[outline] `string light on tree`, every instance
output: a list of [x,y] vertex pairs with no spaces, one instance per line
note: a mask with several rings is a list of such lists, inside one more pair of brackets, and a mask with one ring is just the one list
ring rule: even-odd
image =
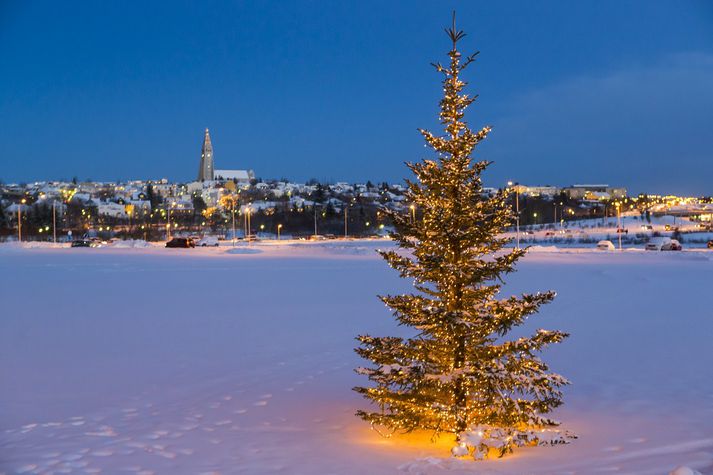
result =
[[507,334],[555,297],[554,291],[499,298],[503,277],[514,270],[515,263],[527,250],[505,247],[511,240],[501,236],[514,219],[506,189],[489,198],[482,188],[481,175],[490,162],[473,160],[472,155],[478,143],[487,138],[490,126],[473,133],[464,121],[465,109],[478,97],[465,94],[461,73],[475,60],[477,53],[463,58],[456,45],[466,34],[456,29],[454,14],[452,27],[446,30],[452,42],[448,66],[433,64],[443,78],[443,97],[440,102],[440,121],[446,131],[442,137],[421,129],[426,145],[436,152],[437,158],[407,165],[417,178],[407,181],[406,199],[420,210],[417,220],[408,212],[403,213],[386,210],[397,228],[393,237],[400,249],[380,252],[388,264],[414,283],[414,293],[380,297],[400,324],[416,330],[412,338],[359,336],[358,354],[373,364],[356,370],[375,385],[353,388],[379,408],[372,411],[360,410],[356,413],[382,435],[420,430],[453,435],[455,443],[452,453],[457,456],[471,455],[476,459],[504,455],[518,446],[566,443],[572,435],[555,430],[558,423],[546,416],[563,402],[560,388],[569,381],[550,370],[538,356],[542,349],[567,337],[562,331],[537,330],[532,336],[507,340]]

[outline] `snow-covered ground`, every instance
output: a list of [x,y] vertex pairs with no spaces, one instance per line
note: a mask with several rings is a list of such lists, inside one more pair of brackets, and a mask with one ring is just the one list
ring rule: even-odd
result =
[[713,252],[704,250],[677,253],[534,249],[510,278],[507,292],[557,289],[559,298],[531,320],[528,329],[541,327],[568,330],[573,336],[545,354],[553,369],[574,381],[556,418],[581,437],[569,446],[523,449],[501,460],[477,462],[448,459],[448,440],[431,445],[428,434],[384,439],[352,414],[366,403],[350,388],[366,382],[351,370],[361,363],[352,350],[357,333],[404,334],[374,295],[410,289],[373,251],[385,241],[290,243],[185,250],[144,247],[77,249],[0,244],[0,473],[333,474],[454,473],[522,474],[616,473],[665,474],[684,464],[705,474],[713,473],[713,279]]

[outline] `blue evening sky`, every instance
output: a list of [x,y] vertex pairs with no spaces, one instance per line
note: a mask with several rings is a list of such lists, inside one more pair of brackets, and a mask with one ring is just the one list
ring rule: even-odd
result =
[[469,34],[462,43],[465,52],[481,50],[478,62],[468,70],[469,92],[481,94],[467,117],[471,126],[493,125],[493,135],[479,148],[478,157],[496,161],[486,175],[487,185],[500,186],[509,179],[528,184],[606,183],[630,187],[631,191],[713,194],[713,1],[524,1],[520,2],[450,1],[411,2],[379,1],[228,2],[216,1],[4,1],[0,4],[0,181],[9,182],[67,178],[110,180],[166,177],[173,180],[193,180],[197,174],[203,130],[211,129],[217,168],[253,168],[259,177],[343,181],[398,181],[409,174],[403,163],[428,156],[416,127],[437,128],[438,76],[428,63],[444,59],[450,43],[441,29],[449,23],[452,8],[458,10],[458,24]]

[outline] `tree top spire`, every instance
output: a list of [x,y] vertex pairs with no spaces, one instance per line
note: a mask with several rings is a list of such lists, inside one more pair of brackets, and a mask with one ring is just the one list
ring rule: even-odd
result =
[[455,51],[457,46],[457,42],[461,39],[467,35],[461,30],[457,30],[456,25],[456,14],[455,9],[452,14],[452,24],[451,28],[446,28],[445,30],[447,34],[451,40],[453,44],[452,50]]

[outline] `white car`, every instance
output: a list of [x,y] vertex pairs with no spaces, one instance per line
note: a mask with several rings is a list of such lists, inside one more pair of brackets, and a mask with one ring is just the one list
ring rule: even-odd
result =
[[602,240],[597,243],[596,248],[598,250],[611,251],[615,250],[615,246],[614,245],[611,241],[607,240]]
[[665,237],[655,237],[648,242],[645,246],[645,250],[650,251],[678,251],[682,250],[682,246],[678,240]]
[[206,236],[202,238],[196,243],[197,246],[204,247],[212,246],[216,247],[219,246],[219,242],[217,238],[212,236]]

